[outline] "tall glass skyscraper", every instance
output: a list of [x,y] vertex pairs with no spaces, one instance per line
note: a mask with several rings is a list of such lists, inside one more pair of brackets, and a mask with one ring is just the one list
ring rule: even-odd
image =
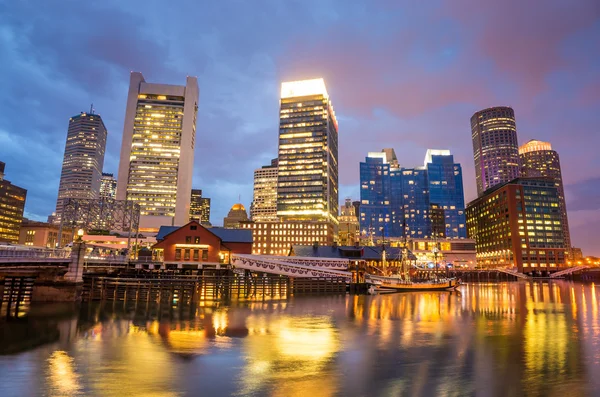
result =
[[189,220],[190,201],[196,132],[196,121],[199,91],[196,78],[187,76],[186,86],[147,83],[141,73],[132,71],[124,125],[118,178],[117,199],[133,201],[140,205],[140,231],[157,231],[161,225],[184,225]]
[[361,201],[360,210],[360,232],[363,239],[390,237],[392,221],[391,216],[391,188],[390,165],[387,160],[386,152],[373,152],[368,154],[364,162],[360,162],[360,180],[361,184],[360,197]]
[[464,194],[462,174],[462,168],[460,164],[454,162],[454,158],[451,154],[449,150],[434,150],[428,149],[425,160],[425,166],[427,170],[429,187],[429,197],[431,206],[437,206],[438,212],[443,218],[444,230],[435,234],[453,238],[467,238],[466,227]]
[[323,79],[286,82],[282,83],[281,92],[280,113],[277,198],[277,215],[282,221],[295,220],[310,220],[327,222],[330,226],[328,233],[334,234],[338,223],[338,124]]
[[550,143],[537,140],[531,140],[519,148],[520,159],[522,168],[521,169],[522,176],[531,178],[544,177],[552,178],[558,191],[559,204],[559,208],[562,218],[562,223],[565,247],[570,253],[571,243],[566,204],[559,156],[557,152],[553,150]]
[[400,168],[401,178],[402,199],[401,203],[404,216],[404,236],[414,238],[427,238],[432,236],[431,220],[430,215],[430,205],[429,188],[427,170],[423,167],[417,167],[410,169]]
[[520,176],[519,153],[515,118],[513,109],[509,107],[493,107],[476,112],[471,118],[472,139],[478,196],[482,195],[487,189],[510,181]]
[[107,135],[107,131],[101,116],[91,111],[87,113],[83,112],[70,118],[67,134],[56,208],[56,216],[55,221],[60,221],[63,209],[63,200],[67,198],[92,199],[99,198]]

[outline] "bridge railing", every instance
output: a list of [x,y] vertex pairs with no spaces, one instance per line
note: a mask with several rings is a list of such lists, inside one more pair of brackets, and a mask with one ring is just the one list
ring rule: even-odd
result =
[[28,249],[20,247],[14,247],[10,246],[8,247],[0,247],[0,260],[5,259],[14,259],[18,258],[29,259],[65,259],[70,258],[71,254],[71,250],[59,249]]
[[554,273],[549,276],[552,278],[556,278],[579,271],[589,268],[585,265],[580,265],[582,266],[577,266],[565,269]]

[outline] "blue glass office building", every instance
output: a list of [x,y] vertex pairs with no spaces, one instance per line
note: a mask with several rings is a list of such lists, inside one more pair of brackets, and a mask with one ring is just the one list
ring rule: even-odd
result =
[[361,185],[360,196],[361,200],[360,211],[360,231],[362,239],[371,236],[375,238],[389,237],[391,221],[391,206],[390,165],[386,160],[385,153],[370,153],[364,162],[360,162],[360,175]]
[[370,153],[364,161],[360,163],[361,201],[359,222],[362,239],[372,237],[374,241],[381,239],[405,237],[420,238],[440,237],[455,238],[466,238],[464,206],[464,197],[461,165],[455,163],[449,151],[428,150],[424,167],[402,168],[395,164],[388,163],[385,151]]
[[448,150],[428,150],[426,155],[425,164],[429,181],[429,195],[430,205],[437,205],[444,217],[445,229],[441,235],[450,238],[466,238],[466,227],[464,195],[462,172],[462,168],[460,164],[454,162],[453,154],[452,156]]

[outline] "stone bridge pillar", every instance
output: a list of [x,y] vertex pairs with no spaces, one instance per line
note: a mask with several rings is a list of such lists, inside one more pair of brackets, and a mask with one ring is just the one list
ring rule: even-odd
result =
[[71,256],[71,260],[69,264],[67,273],[64,276],[64,280],[69,282],[78,283],[83,283],[84,257],[85,259],[85,243],[81,242],[74,242],[72,251]]

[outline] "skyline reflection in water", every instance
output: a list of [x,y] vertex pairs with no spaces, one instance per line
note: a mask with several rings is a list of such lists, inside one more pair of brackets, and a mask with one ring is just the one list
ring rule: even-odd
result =
[[[280,301],[219,303],[216,307],[170,308],[125,305],[121,302],[92,303],[70,314],[53,315],[50,305],[40,313],[0,323],[0,352],[13,354],[0,355],[0,396],[68,396],[87,395],[110,396],[254,395],[287,396],[331,396],[418,395],[429,396],[598,395],[600,391],[600,331],[597,286],[563,282],[543,283],[474,284],[462,286],[459,293],[431,292],[365,296],[361,295],[298,297]],[[35,337],[43,333],[54,337],[49,342]]]

